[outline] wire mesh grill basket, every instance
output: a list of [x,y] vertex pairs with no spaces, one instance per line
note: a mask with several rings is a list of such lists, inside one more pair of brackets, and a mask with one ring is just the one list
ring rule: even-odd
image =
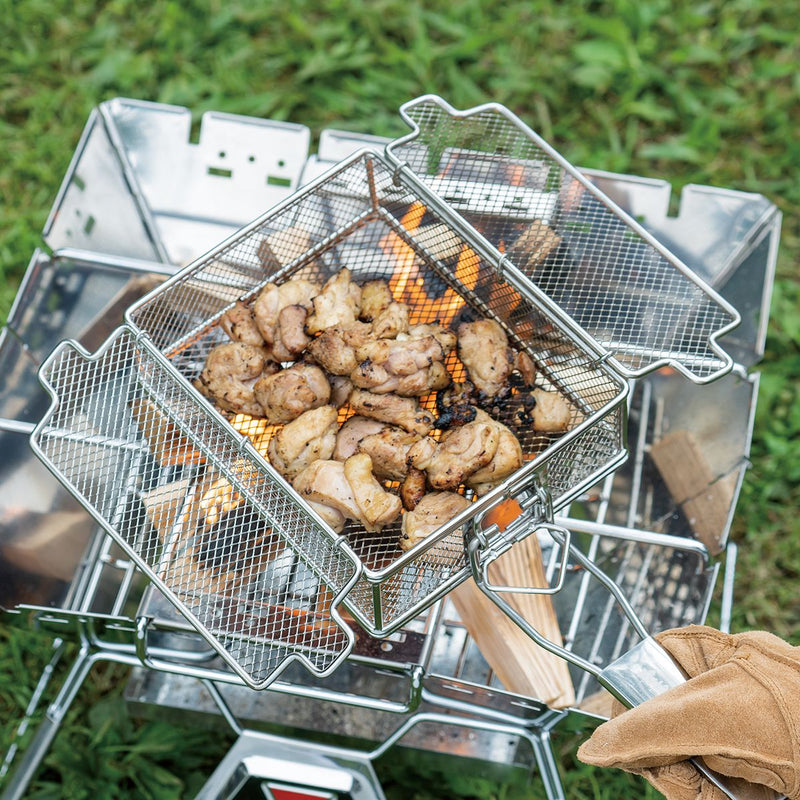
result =
[[[217,323],[236,302],[253,300],[267,283],[299,278],[323,282],[346,265],[355,281],[386,279],[396,299],[409,303],[411,324],[436,322],[453,328],[461,321],[487,317],[499,322],[515,349],[527,351],[537,366],[537,386],[566,400],[570,409],[569,431],[558,435],[538,433],[517,418],[513,403],[498,412],[499,419],[514,429],[526,460],[519,470],[407,553],[398,548],[400,520],[372,534],[353,522],[344,531],[365,572],[345,604],[371,633],[380,635],[396,627],[468,575],[461,535],[462,526],[497,502],[504,493],[520,491],[535,479],[547,486],[557,507],[564,504],[586,485],[624,459],[621,429],[626,385],[610,368],[598,363],[597,355],[551,304],[531,293],[526,285],[502,278],[472,239],[469,227],[449,221],[446,210],[421,186],[395,176],[391,165],[377,153],[358,154],[195,263],[128,311],[128,318],[189,382],[199,374],[211,349],[228,338]],[[272,433],[259,419],[231,415],[225,423],[251,438],[262,454]],[[464,368],[453,354],[446,364],[455,381],[464,378]],[[423,411],[435,411],[434,396],[420,398]],[[347,404],[338,410],[340,423],[352,413]],[[277,483],[286,493],[293,492],[286,483]]]
[[[309,599],[317,598],[320,574],[343,587],[351,585],[359,573],[355,561],[305,513],[293,496],[262,475],[250,461],[242,437],[226,426],[220,426],[157,354],[138,344],[132,332],[122,327],[93,357],[70,343],[61,344],[42,366],[42,377],[55,402],[31,439],[35,451],[213,646],[235,672],[253,688],[263,688],[295,659],[319,675],[335,669],[353,646],[352,630],[341,623],[334,598],[321,593],[318,608],[309,607]],[[295,569],[288,584],[281,565],[299,553],[304,567]]]
[[425,96],[406,103],[400,111],[414,132],[386,147],[391,157],[425,183],[481,233],[515,267],[559,305],[572,319],[612,354],[620,372],[635,377],[668,363],[697,383],[708,382],[731,370],[732,362],[717,341],[740,322],[739,313],[692,273],[687,267],[510,111],[499,104],[489,104],[460,113],[436,96]]

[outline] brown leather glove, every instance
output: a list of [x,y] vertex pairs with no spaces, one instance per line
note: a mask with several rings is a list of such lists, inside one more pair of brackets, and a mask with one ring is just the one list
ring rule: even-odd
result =
[[[768,632],[752,632],[730,635],[705,626],[692,626],[663,632],[655,637],[689,676],[687,682],[627,711],[620,704],[613,719],[601,725],[577,752],[580,760],[590,765],[616,767],[644,776],[670,800],[723,800],[724,794],[705,779],[686,759],[701,755],[709,768],[721,774],[769,787],[793,800],[800,798],[800,647],[794,647]],[[764,789],[763,797],[775,796]],[[752,798],[754,786],[746,795]]]

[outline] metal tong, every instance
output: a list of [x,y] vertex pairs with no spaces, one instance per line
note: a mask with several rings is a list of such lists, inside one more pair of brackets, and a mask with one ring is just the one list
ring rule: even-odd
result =
[[[536,529],[545,529],[562,551],[559,569],[554,585],[547,587],[514,587],[493,585],[488,578],[488,566],[507,549],[495,550],[488,548],[485,533],[477,524],[467,536],[467,551],[473,578],[481,591],[541,647],[592,675],[600,684],[629,709],[687,681],[684,675],[665,649],[650,635],[619,586],[571,542],[570,530],[548,522],[538,522]],[[608,589],[641,639],[639,643],[605,667],[598,666],[546,638],[501,597],[502,593],[556,594],[563,587],[569,556]],[[699,756],[689,760],[701,774],[732,800],[763,800],[770,795],[768,789],[720,774],[710,769]],[[772,792],[773,800],[785,800],[785,796]]]

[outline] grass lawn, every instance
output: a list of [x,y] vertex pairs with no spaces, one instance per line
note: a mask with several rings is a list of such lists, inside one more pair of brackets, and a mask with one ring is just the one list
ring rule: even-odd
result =
[[[784,222],[752,456],[731,537],[740,545],[733,630],[764,628],[800,645],[799,576],[800,438],[800,136],[800,38],[791,22],[798,12],[794,0],[524,0],[419,3],[414,0],[340,0],[248,3],[241,0],[155,0],[147,5],[129,0],[0,0],[0,204],[0,318],[4,320],[90,110],[105,99],[122,96],[187,106],[197,115],[212,110],[306,123],[316,133],[328,125],[392,136],[405,131],[395,112],[404,101],[429,91],[440,94],[458,109],[493,100],[508,105],[575,165],[670,179],[676,190],[688,183],[709,184],[764,194],[784,211]],[[128,719],[120,696],[125,670],[112,666],[93,671],[32,789],[30,797],[189,798],[227,743],[202,731]],[[0,622],[0,743],[8,739],[50,654],[50,639]],[[562,742],[569,798],[657,797],[639,778],[575,766],[573,741]],[[536,792],[446,776],[442,789],[427,789],[430,776],[420,774],[411,787],[391,783],[392,797],[425,799],[440,797],[516,798],[537,796]]]

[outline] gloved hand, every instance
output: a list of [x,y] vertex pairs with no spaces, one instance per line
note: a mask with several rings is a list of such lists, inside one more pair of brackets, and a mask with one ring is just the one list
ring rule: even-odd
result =
[[[661,633],[655,637],[687,674],[688,681],[628,711],[619,703],[612,719],[598,727],[578,751],[578,758],[588,764],[606,767],[612,766],[642,775],[670,800],[723,800],[725,796],[684,759],[701,755],[707,766],[716,772],[766,786],[794,800],[800,799],[800,649],[765,631],[729,635],[706,626],[691,626]],[[774,797],[773,793],[763,790],[764,797]]]

